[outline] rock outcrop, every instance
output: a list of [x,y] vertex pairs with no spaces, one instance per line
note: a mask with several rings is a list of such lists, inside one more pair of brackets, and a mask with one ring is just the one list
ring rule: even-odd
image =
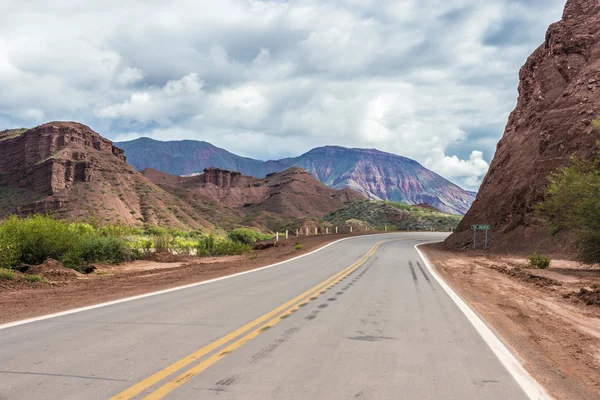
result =
[[520,71],[519,96],[516,108],[511,114],[503,137],[498,144],[495,156],[474,203],[454,234],[447,239],[446,245],[456,247],[470,245],[472,240],[471,223],[486,223],[492,226],[492,247],[498,249],[524,249],[546,236],[535,217],[532,207],[542,199],[549,175],[558,168],[567,164],[572,155],[586,159],[591,157],[596,148],[595,144],[600,135],[591,123],[600,112],[600,3],[596,0],[568,0],[561,21],[549,26],[545,41],[528,59]]
[[171,175],[152,169],[146,169],[142,171],[143,175],[164,189],[180,197],[189,199],[200,198],[207,203],[233,208],[239,210],[245,214],[257,214],[263,212],[291,218],[302,218],[321,217],[332,211],[355,201],[364,200],[363,196],[357,192],[349,189],[335,190],[328,187],[314,178],[311,174],[299,167],[293,167],[284,171],[270,174],[262,179],[244,176],[237,172],[211,168],[205,169],[204,174],[188,177],[182,177]]
[[0,131],[0,219],[14,213],[24,215],[35,213],[46,213],[70,219],[87,219],[91,217],[101,222],[123,223],[131,225],[154,224],[183,228],[199,228],[211,226],[194,208],[152,184],[127,163],[123,151],[85,125],[73,122],[52,122],[30,129]]
[[224,170],[216,168],[206,168],[201,176],[203,179],[203,183],[208,184],[212,184],[217,186],[221,188],[227,188],[234,185],[237,178],[241,177],[241,173],[236,171]]

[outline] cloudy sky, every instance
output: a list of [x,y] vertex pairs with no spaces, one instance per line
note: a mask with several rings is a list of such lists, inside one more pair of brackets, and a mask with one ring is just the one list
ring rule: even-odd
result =
[[464,187],[476,190],[486,171],[509,114],[516,102],[519,68],[534,49],[542,43],[548,25],[560,18],[565,0],[139,0],[0,0],[3,4],[0,16],[0,128],[28,127],[52,120],[75,120],[88,125],[111,140],[127,140],[146,135],[160,140],[189,139],[205,140],[241,155],[264,159],[299,155],[310,148],[327,144],[378,149],[410,157]]

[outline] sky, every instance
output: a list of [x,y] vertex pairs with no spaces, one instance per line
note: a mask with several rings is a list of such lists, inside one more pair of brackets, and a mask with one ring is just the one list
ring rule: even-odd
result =
[[331,145],[377,149],[409,157],[465,188],[476,190],[485,174],[517,98],[518,72],[530,53],[542,43],[549,24],[559,20],[566,0],[169,0],[4,0],[0,17],[0,129],[35,126],[52,120],[74,120],[85,124],[111,140],[120,141],[145,136],[161,140],[197,139],[206,141],[240,155],[266,160],[299,155],[316,146]]

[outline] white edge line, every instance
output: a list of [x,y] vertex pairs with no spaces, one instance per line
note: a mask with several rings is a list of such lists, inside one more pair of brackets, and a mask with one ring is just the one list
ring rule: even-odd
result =
[[[362,236],[351,237],[343,238],[327,244],[317,249],[305,254],[300,255],[290,259],[262,267],[246,271],[199,282],[158,291],[124,298],[116,300],[68,310],[60,312],[8,323],[0,325],[1,330],[35,322],[76,313],[95,309],[108,306],[149,297],[203,285],[256,272],[281,265],[315,253],[342,241],[363,237]],[[386,234],[374,234],[366,236],[377,236]]]
[[551,400],[552,398],[538,382],[529,374],[518,360],[477,314],[437,273],[427,258],[418,247],[425,244],[434,243],[439,242],[431,242],[418,244],[414,246],[431,274],[472,324],[489,347],[531,400]]

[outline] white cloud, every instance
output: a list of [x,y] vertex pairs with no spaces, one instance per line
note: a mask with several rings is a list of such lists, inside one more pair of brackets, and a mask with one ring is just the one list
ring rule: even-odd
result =
[[464,160],[460,159],[456,156],[445,156],[442,160],[440,165],[434,167],[447,177],[451,179],[454,178],[458,178],[462,180],[470,187],[476,187],[480,185],[483,176],[487,171],[489,165],[483,158],[483,153],[480,151],[472,151],[472,152],[468,160]]
[[88,0],[84,6],[73,0],[29,0],[26,7],[20,2],[9,2],[0,15],[0,120],[6,127],[36,125],[44,120],[75,119],[93,126],[110,139],[148,135],[160,139],[202,139],[243,155],[266,159],[296,155],[318,145],[333,144],[356,147],[373,147],[414,158],[429,168],[470,189],[478,187],[510,111],[515,103],[518,70],[533,49],[542,43],[547,25],[560,17],[564,0],[497,0],[489,3],[476,0],[409,0],[390,2],[375,0],[318,0],[274,1],[207,0],[200,3],[192,0],[125,2],[114,0]]

